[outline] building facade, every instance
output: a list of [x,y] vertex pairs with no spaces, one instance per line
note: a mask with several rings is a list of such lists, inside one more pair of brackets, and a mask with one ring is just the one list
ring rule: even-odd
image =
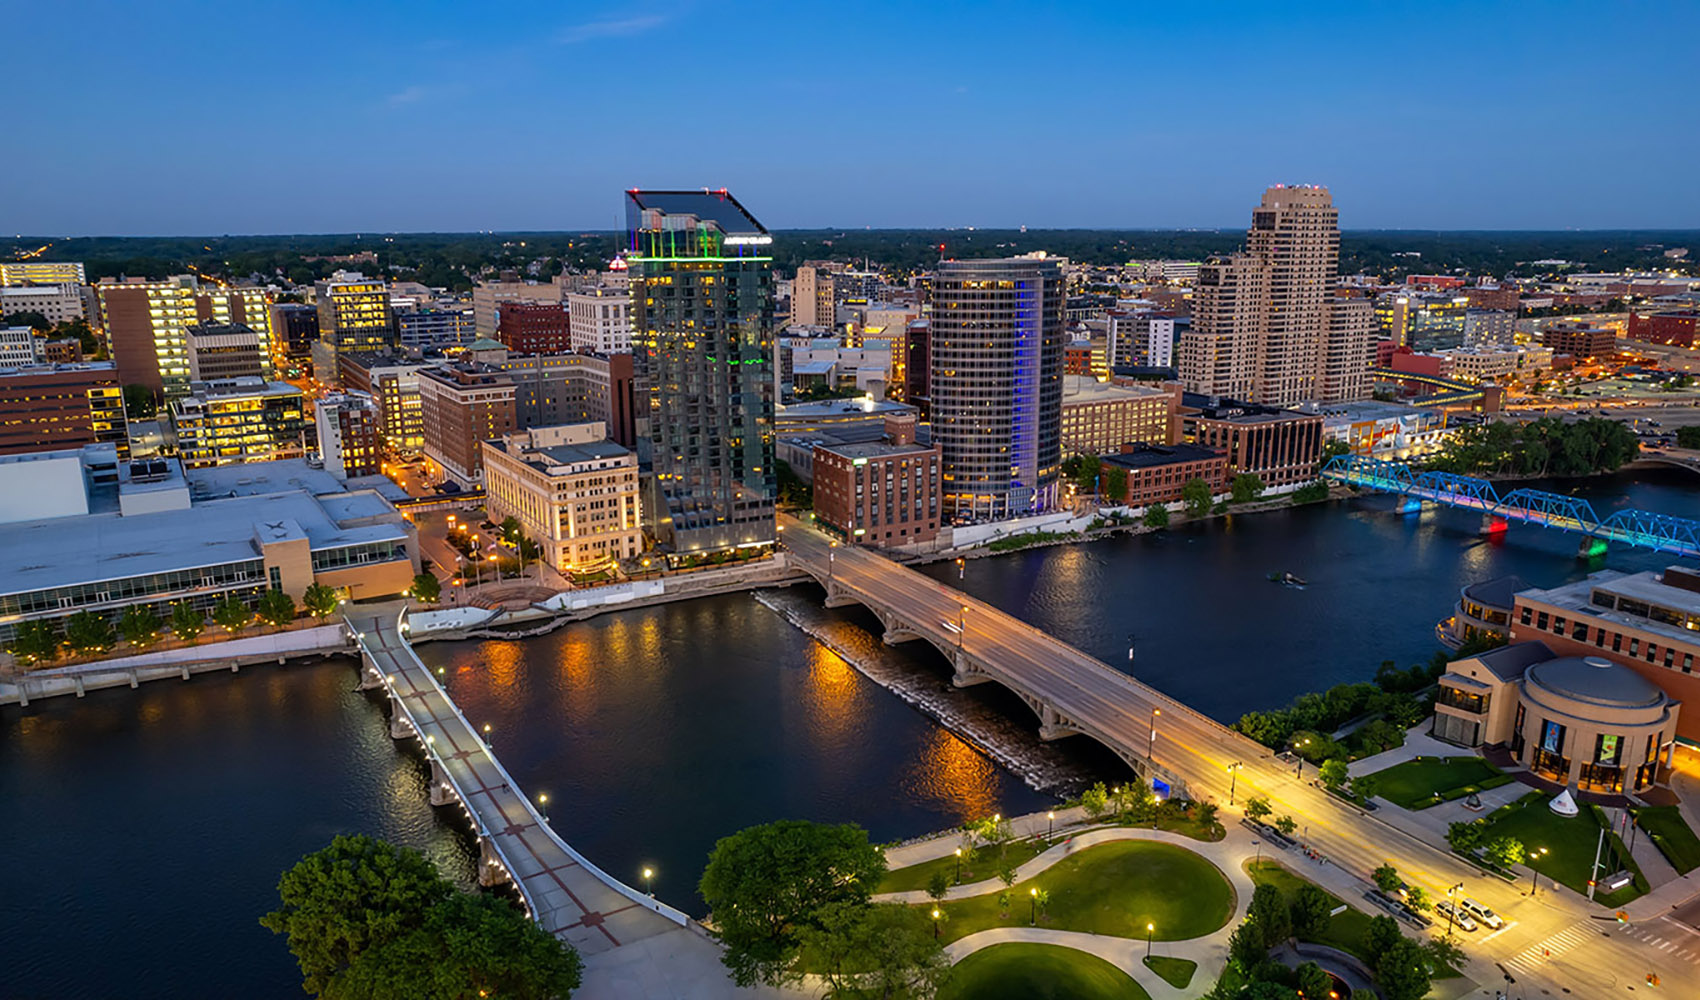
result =
[[495,339],[513,351],[523,353],[559,353],[572,349],[568,313],[560,302],[526,302],[501,302]]
[[646,521],[657,540],[678,555],[769,545],[774,539],[776,480],[773,435],[772,323],[774,306],[769,233],[727,192],[630,192],[627,197],[628,261],[634,332],[633,352],[638,391],[639,462],[647,462],[649,491],[644,501]]
[[941,522],[941,453],[939,447],[919,445],[914,440],[915,421],[911,415],[887,419],[885,440],[853,443],[823,443],[813,446],[811,465],[817,521],[853,544],[881,547],[896,547],[928,544],[936,540]]
[[629,288],[599,287],[585,291],[568,293],[566,299],[570,328],[570,349],[577,352],[608,355],[630,353],[632,338],[632,309]]
[[1134,383],[1099,382],[1093,378],[1069,375],[1064,377],[1064,389],[1060,407],[1061,446],[1064,455],[1100,455],[1118,450],[1128,443],[1169,444],[1176,430],[1175,419],[1181,396],[1178,385],[1162,388]]
[[468,362],[422,368],[418,374],[424,454],[441,468],[450,480],[464,488],[481,485],[483,477],[483,452],[480,443],[516,431],[515,386],[509,375],[491,366]]
[[243,325],[254,331],[260,345],[262,377],[270,377],[272,354],[270,306],[262,289],[202,286],[193,275],[181,275],[162,281],[101,282],[94,287],[108,347],[124,384],[144,384],[170,397],[186,393],[193,378],[189,361],[188,329],[198,324]]
[[318,311],[316,306],[300,303],[275,303],[269,308],[273,333],[272,349],[274,368],[283,373],[306,371],[311,365],[312,345],[319,340]]
[[1061,447],[1064,287],[1062,269],[1056,261],[1014,258],[999,260],[940,261],[932,279],[930,408],[934,440],[943,454],[943,501],[946,517],[988,522],[1056,509]]
[[413,352],[449,349],[463,345],[475,339],[473,314],[470,309],[460,308],[421,307],[407,310],[397,310],[396,317],[399,344],[402,349]]
[[0,319],[18,312],[33,312],[41,314],[49,323],[57,324],[86,318],[85,311],[86,306],[81,286],[73,284],[0,286]]
[[1226,491],[1229,477],[1226,454],[1218,450],[1191,445],[1129,444],[1119,452],[1102,456],[1103,465],[1123,470],[1126,475],[1126,486],[1121,495],[1109,497],[1133,507],[1172,503],[1181,500],[1184,487],[1195,479],[1205,481],[1214,497]]
[[240,378],[193,383],[188,393],[169,400],[169,437],[186,469],[302,457],[305,452],[302,437],[306,423],[302,391],[290,384],[255,378]]
[[1546,327],[1541,334],[1543,345],[1555,354],[1567,354],[1577,360],[1607,358],[1616,353],[1616,331],[1609,327],[1580,322],[1556,322]]
[[128,457],[127,423],[122,390],[114,365],[108,361],[70,364],[47,364],[0,368],[0,455],[68,449],[100,443],[113,445],[119,458]]
[[427,366],[423,363],[404,359],[391,354],[369,353],[343,356],[340,363],[342,383],[346,391],[368,394],[378,403],[383,442],[387,450],[396,454],[410,455],[422,453],[424,446],[424,428],[418,373]]
[[629,449],[636,449],[636,396],[633,360],[630,354],[603,355],[572,352],[549,354],[503,354],[486,360],[511,376],[516,387],[516,419],[519,429],[596,421],[605,425],[607,438]]
[[86,284],[85,265],[80,262],[30,261],[0,262],[0,286]]
[[315,402],[314,415],[320,456],[325,470],[338,480],[378,474],[382,468],[383,440],[381,415],[377,403],[369,394],[352,392],[325,396]]
[[192,383],[239,378],[263,378],[270,367],[262,351],[261,338],[257,332],[243,324],[198,323],[185,328],[185,339]]
[[538,428],[482,442],[487,509],[492,520],[517,517],[525,535],[540,546],[542,558],[561,573],[594,571],[621,560],[634,558],[642,552],[639,476],[635,453],[604,438],[604,428],[597,422]]
[[493,337],[497,331],[501,305],[508,302],[561,303],[563,291],[561,286],[555,283],[530,283],[517,281],[482,282],[474,286],[472,293],[475,337]]
[[369,279],[359,272],[338,271],[331,278],[315,283],[315,292],[320,338],[312,349],[314,376],[321,383],[330,384],[338,381],[340,357],[351,354],[388,351],[396,349],[397,337],[389,292],[381,278]]
[[1305,483],[1315,479],[1322,454],[1323,422],[1322,414],[1189,396],[1183,399],[1181,414],[1182,442],[1223,451],[1226,455],[1229,477],[1247,473],[1257,475],[1267,487]]

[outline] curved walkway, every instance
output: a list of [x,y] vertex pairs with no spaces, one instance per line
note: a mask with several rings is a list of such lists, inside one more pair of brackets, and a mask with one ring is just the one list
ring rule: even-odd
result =
[[[1185,848],[1212,862],[1223,873],[1237,894],[1234,913],[1223,927],[1208,935],[1181,941],[1160,942],[1151,946],[1152,955],[1189,959],[1198,964],[1193,980],[1185,990],[1174,988],[1142,963],[1148,943],[1141,939],[1029,926],[1002,927],[970,934],[947,945],[944,951],[953,963],[974,952],[1004,942],[1032,942],[1070,947],[1100,957],[1132,976],[1156,1000],[1181,1000],[1201,994],[1200,984],[1213,982],[1227,962],[1227,941],[1233,929],[1246,917],[1254,885],[1244,870],[1245,863],[1257,857],[1257,842],[1244,830],[1231,827],[1222,841],[1208,842],[1165,831],[1131,827],[1101,827],[1070,834],[1059,832],[1056,844],[1016,869],[1017,881],[1029,879],[1072,854],[1100,844],[1126,840],[1157,841]],[[959,841],[951,835],[891,850],[907,865],[950,855]],[[949,901],[996,891],[1002,887],[996,878],[952,887],[945,897]],[[925,903],[932,901],[923,890],[878,894],[873,899],[884,902]],[[1047,818],[1038,814],[1017,820],[1018,830],[1036,823],[1042,836]],[[1067,815],[1071,824],[1077,817],[1077,809]]]

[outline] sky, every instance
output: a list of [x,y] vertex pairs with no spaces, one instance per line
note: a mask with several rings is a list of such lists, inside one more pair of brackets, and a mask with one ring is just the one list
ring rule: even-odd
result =
[[623,224],[621,192],[629,187],[728,188],[768,227],[1243,227],[1265,186],[1313,182],[1331,187],[1344,229],[1700,228],[1700,103],[1694,95],[1699,2],[1132,2],[632,0],[622,4],[580,2],[78,3],[74,17],[19,0],[0,0],[5,39],[7,150],[0,158],[0,232],[50,236],[613,229]]

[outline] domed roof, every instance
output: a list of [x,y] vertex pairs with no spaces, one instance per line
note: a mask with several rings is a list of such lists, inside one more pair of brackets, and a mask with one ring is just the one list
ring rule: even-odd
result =
[[1603,658],[1590,656],[1557,658],[1530,667],[1527,673],[1529,681],[1558,695],[1601,705],[1624,707],[1653,707],[1665,701],[1665,695],[1658,687],[1631,669]]

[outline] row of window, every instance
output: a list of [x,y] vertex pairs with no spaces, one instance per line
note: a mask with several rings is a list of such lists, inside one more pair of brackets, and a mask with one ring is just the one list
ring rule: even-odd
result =
[[[1605,649],[1609,635],[1611,652],[1624,653],[1630,658],[1644,658],[1646,663],[1657,664],[1661,661],[1659,644],[1651,641],[1643,642],[1639,637],[1629,636],[1625,649],[1625,635],[1620,632],[1608,632],[1603,628],[1592,629],[1594,646]],[[1520,624],[1532,625],[1537,629],[1583,642],[1589,641],[1590,627],[1583,621],[1567,622],[1566,617],[1549,615],[1545,610],[1535,614],[1532,608],[1526,606],[1521,609]],[[1678,650],[1667,644],[1662,649],[1662,666],[1671,669],[1679,669],[1685,673],[1693,673],[1694,653],[1682,653],[1679,666],[1677,659]]]

